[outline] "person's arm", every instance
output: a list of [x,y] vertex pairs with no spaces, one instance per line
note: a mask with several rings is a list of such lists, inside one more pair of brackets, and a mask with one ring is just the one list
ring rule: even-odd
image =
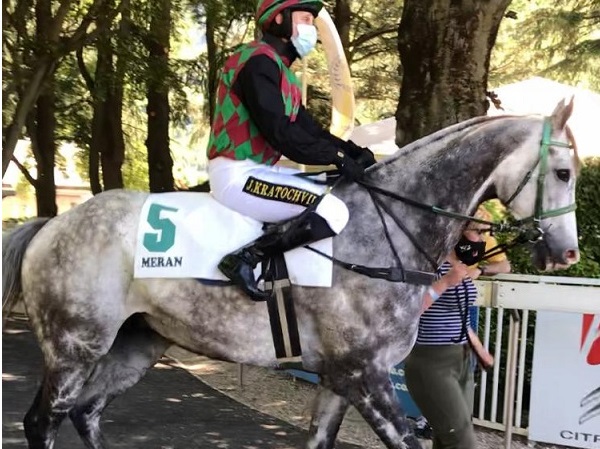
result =
[[347,154],[354,159],[361,157],[367,151],[373,158],[373,163],[376,163],[372,152],[367,148],[361,147],[350,140],[346,141],[332,134],[321,126],[306,109],[304,106],[301,106],[296,120],[303,128],[312,134],[319,136],[327,140],[337,147],[341,148]]
[[481,275],[488,276],[492,276],[497,274],[510,273],[511,271],[511,267],[510,263],[507,258],[503,260],[498,262],[489,263],[480,267],[477,267],[481,270]]
[[478,336],[473,329],[469,327],[468,332],[468,336],[470,343],[471,347],[483,369],[488,369],[494,366],[494,358],[489,351],[486,350]]
[[308,132],[314,135],[325,138],[329,140],[329,136],[336,137],[324,129],[312,116],[307,110],[305,106],[301,105],[298,112],[296,120],[297,123]]
[[[504,252],[503,252],[489,258],[484,265],[479,265],[472,270],[472,274],[476,277],[470,276],[474,279],[480,276],[492,276],[497,274],[510,273],[511,271],[511,265]],[[486,244],[486,252],[495,247],[499,244],[493,236],[487,236],[485,240]]]
[[467,267],[461,263],[456,263],[448,272],[437,280],[433,282],[431,286],[427,289],[423,299],[423,305],[422,312],[428,309],[439,296],[444,293],[447,289],[456,285],[464,279],[467,274]]
[[305,129],[302,119],[294,122],[285,113],[285,108],[280,87],[280,72],[276,62],[266,55],[258,55],[250,58],[240,72],[234,84],[234,90],[248,110],[252,119],[261,133],[273,148],[290,159],[301,164],[318,165],[328,165],[336,162],[340,148],[333,144],[327,139],[310,129]]

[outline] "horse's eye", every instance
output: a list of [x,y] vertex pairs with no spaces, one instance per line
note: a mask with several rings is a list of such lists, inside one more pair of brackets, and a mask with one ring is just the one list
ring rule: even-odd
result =
[[570,170],[568,169],[557,169],[556,172],[557,177],[562,181],[567,182],[569,181],[570,177]]

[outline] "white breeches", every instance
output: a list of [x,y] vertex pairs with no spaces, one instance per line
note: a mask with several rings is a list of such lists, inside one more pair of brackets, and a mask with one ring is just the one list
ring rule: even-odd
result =
[[[293,175],[301,171],[285,167],[262,165],[249,160],[238,161],[220,157],[209,161],[208,168],[212,194],[222,204],[245,215],[262,222],[273,223],[293,218],[301,213],[324,193],[326,187]],[[332,194],[326,194],[318,204],[315,212],[326,220],[334,233],[340,233],[349,220],[349,212],[346,205]]]

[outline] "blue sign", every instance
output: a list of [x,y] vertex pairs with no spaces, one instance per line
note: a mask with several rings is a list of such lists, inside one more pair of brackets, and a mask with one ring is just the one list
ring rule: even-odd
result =
[[288,372],[293,376],[314,384],[318,384],[320,379],[318,375],[318,374],[306,372],[306,371],[294,369],[288,369],[287,372]]
[[400,363],[391,370],[390,377],[393,387],[400,402],[407,416],[414,418],[419,418],[422,414],[409,393],[406,384],[404,372],[404,364]]

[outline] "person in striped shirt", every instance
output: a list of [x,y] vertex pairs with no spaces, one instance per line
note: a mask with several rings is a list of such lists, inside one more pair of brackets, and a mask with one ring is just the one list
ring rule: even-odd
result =
[[476,442],[472,419],[472,409],[473,379],[471,365],[471,348],[475,351],[484,367],[493,366],[493,357],[487,351],[471,327],[469,310],[478,295],[473,281],[483,273],[490,275],[506,271],[505,263],[497,261],[490,263],[483,269],[476,264],[483,258],[486,247],[484,225],[469,221],[459,243],[438,270],[438,277],[424,297],[424,311],[420,319],[416,343],[411,353],[405,361],[406,384],[412,397],[433,429],[433,449],[476,449]]

